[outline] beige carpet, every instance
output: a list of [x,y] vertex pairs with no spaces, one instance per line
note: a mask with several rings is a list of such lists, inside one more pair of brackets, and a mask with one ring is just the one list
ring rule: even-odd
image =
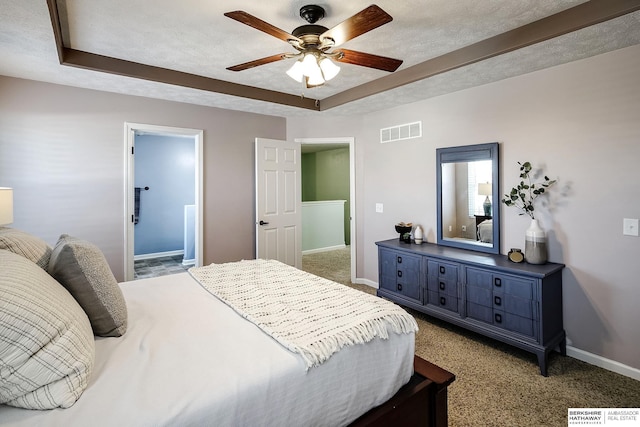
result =
[[[568,357],[552,354],[549,363],[549,377],[540,376],[536,357],[531,354],[416,312],[409,310],[417,319],[420,329],[416,337],[416,354],[456,374],[456,381],[449,387],[449,425],[455,427],[484,426],[567,426],[567,408],[605,408],[640,407],[640,382]],[[375,294],[375,288],[350,283],[350,270],[349,248],[342,250],[303,255],[302,265],[304,270],[356,288],[362,291]]]

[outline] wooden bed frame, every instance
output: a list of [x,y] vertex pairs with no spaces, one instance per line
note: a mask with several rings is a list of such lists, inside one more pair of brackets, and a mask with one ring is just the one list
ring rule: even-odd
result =
[[370,410],[352,423],[350,427],[359,427],[370,426],[381,427],[396,425],[406,427],[423,426],[444,427],[448,424],[447,388],[455,379],[455,375],[415,355],[414,360],[414,373],[409,382],[400,389],[393,397],[383,404]]

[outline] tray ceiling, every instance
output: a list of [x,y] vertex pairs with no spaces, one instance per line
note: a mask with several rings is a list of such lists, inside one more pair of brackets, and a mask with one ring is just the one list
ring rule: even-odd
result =
[[[243,10],[288,32],[305,22],[298,16],[298,9],[310,1],[234,2],[230,1],[116,0],[48,0],[58,14],[60,37],[57,45],[53,35],[56,24],[43,0],[0,0],[2,11],[0,15],[0,74],[10,76],[106,91],[282,116],[325,114],[354,114],[381,109],[479,85],[640,43],[640,0],[551,1],[547,0],[407,0],[401,1],[382,0],[375,3],[395,18],[391,22],[345,43],[344,48],[401,59],[403,63],[395,74],[342,63],[340,74],[322,87],[307,89],[284,74],[294,60],[285,60],[238,72],[228,71],[226,67],[278,53],[295,52],[287,43],[223,16],[224,11]],[[317,3],[328,12],[320,24],[330,28],[370,5],[368,1],[355,0],[348,2],[326,1]],[[123,62],[139,64],[146,71],[168,70],[167,75],[186,74],[201,83],[183,86],[171,79],[148,80],[136,72],[117,75],[111,65]],[[88,66],[81,61],[83,55],[101,59]],[[558,36],[554,32],[559,28],[580,29]],[[536,42],[520,49],[521,40]],[[60,56],[69,65],[60,65]]]

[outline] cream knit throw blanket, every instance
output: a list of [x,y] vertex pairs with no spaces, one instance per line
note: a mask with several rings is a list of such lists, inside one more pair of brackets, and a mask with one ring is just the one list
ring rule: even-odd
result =
[[397,333],[413,333],[418,330],[416,320],[400,307],[390,302],[300,270],[275,260],[245,260],[237,262],[190,268],[189,273],[207,290],[227,304],[242,316],[255,324],[289,350],[300,354],[309,368],[321,364],[344,346],[365,343],[376,337],[387,339],[390,331]]

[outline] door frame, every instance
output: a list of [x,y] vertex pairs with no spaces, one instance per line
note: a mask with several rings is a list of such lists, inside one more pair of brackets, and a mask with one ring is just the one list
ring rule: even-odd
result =
[[195,202],[196,208],[195,217],[195,266],[201,266],[203,258],[203,135],[203,129],[194,129],[125,122],[124,126],[125,138],[125,166],[124,193],[125,197],[124,210],[125,219],[124,236],[124,267],[124,281],[134,280],[134,224],[132,220],[134,214],[135,180],[134,167],[135,169],[134,150],[135,136],[136,132],[143,132],[162,135],[181,136],[194,138],[195,162]]
[[356,185],[355,178],[356,174],[355,167],[355,137],[331,137],[327,138],[295,138],[294,141],[298,142],[302,145],[306,144],[349,145],[349,165],[350,195],[350,237],[351,269],[351,282],[356,284],[356,271],[357,267],[356,252],[356,200]]

